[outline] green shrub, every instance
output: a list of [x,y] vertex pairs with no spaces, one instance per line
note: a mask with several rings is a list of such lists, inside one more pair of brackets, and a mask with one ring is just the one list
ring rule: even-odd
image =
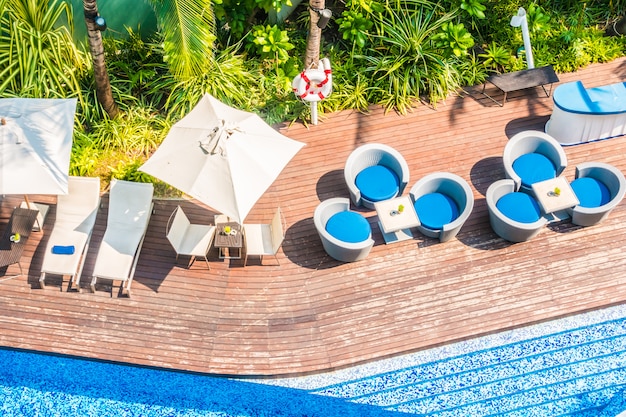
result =
[[66,2],[59,0],[4,0],[0,6],[0,93],[18,95],[24,97],[53,98],[78,97],[82,107],[80,80],[88,68],[88,59],[72,42],[71,26],[65,26],[62,22],[72,22],[72,9]]

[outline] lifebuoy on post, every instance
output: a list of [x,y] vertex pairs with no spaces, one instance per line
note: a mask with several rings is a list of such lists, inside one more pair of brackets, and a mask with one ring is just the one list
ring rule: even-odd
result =
[[292,82],[292,87],[295,95],[304,101],[313,102],[321,101],[332,93],[332,72],[329,59],[323,57],[317,69],[308,69],[303,71],[294,78]]

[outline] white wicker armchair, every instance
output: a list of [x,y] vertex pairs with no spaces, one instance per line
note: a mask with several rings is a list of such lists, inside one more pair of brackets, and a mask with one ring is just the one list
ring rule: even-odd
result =
[[532,193],[531,184],[527,183],[514,168],[514,164],[517,159],[525,155],[532,154],[539,154],[545,156],[552,164],[555,171],[555,177],[560,175],[567,166],[567,157],[561,145],[551,136],[541,131],[528,130],[519,133],[513,136],[506,144],[504,148],[502,157],[506,178],[514,180],[516,186],[516,190],[522,189],[526,192]]
[[418,228],[422,234],[430,237],[437,238],[442,242],[448,241],[456,236],[465,222],[469,218],[474,206],[474,195],[467,181],[455,174],[444,172],[437,172],[428,175],[419,180],[410,190],[411,199],[414,203],[421,197],[428,194],[436,193],[440,193],[446,196],[454,202],[458,209],[458,216],[450,222],[443,225],[441,229],[429,228],[420,217],[420,212],[416,212],[420,221]]
[[340,212],[349,211],[350,207],[350,201],[346,198],[332,198],[322,202],[316,207],[313,218],[315,227],[319,235],[325,250],[330,256],[337,260],[344,262],[353,262],[366,258],[374,245],[374,241],[371,237],[371,230],[367,239],[356,243],[345,242],[334,237],[326,229],[326,225],[329,219],[334,215]]
[[[497,206],[498,201],[507,194],[515,192],[516,186],[513,180],[509,179],[504,179],[493,182],[489,187],[486,193],[486,201],[489,213],[490,223],[492,228],[497,235],[511,242],[521,242],[529,240],[537,235],[544,227],[547,223],[547,219],[541,215],[536,221],[527,223],[514,220],[510,218],[500,210]],[[525,193],[519,193],[524,195],[532,200],[531,196]]]
[[[622,172],[614,166],[609,164],[597,162],[588,162],[576,165],[576,179],[587,178],[592,178],[605,186],[608,190],[609,200],[603,204],[593,207],[586,207],[582,205],[578,205],[568,211],[572,218],[572,223],[581,226],[591,226],[599,223],[607,218],[610,213],[623,199],[626,192],[626,180]],[[578,196],[579,200],[583,200],[585,196]]]
[[399,152],[387,145],[375,143],[360,146],[353,151],[346,160],[344,171],[344,175],[351,199],[355,206],[364,206],[370,209],[374,209],[374,201],[370,201],[362,195],[361,190],[357,187],[356,182],[357,175],[366,168],[378,165],[382,165],[392,171],[397,175],[399,182],[398,192],[393,197],[401,195],[409,180],[409,170],[408,165],[405,160]]

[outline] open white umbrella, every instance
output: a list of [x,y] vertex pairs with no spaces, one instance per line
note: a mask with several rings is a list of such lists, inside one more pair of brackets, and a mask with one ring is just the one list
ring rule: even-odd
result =
[[77,99],[70,99],[0,98],[0,194],[66,194],[68,190],[68,181],[74,122]]
[[305,145],[279,133],[255,114],[230,107],[206,93],[198,104],[183,118],[173,125],[164,141],[146,163],[141,166],[141,170],[169,184],[238,222],[241,224],[254,205],[293,157]]

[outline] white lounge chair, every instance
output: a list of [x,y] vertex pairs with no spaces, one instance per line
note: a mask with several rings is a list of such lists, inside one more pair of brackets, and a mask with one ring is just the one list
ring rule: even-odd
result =
[[200,257],[204,259],[209,270],[210,266],[207,255],[211,247],[215,234],[216,226],[212,225],[192,224],[184,212],[181,206],[177,206],[173,213],[171,214],[166,227],[166,236],[176,253],[176,260],[181,255],[186,256],[190,256],[190,260],[187,265],[188,268],[192,266],[196,258]]
[[74,283],[76,289],[80,290],[79,281],[95,222],[100,202],[100,178],[69,177],[68,186],[68,194],[57,197],[56,219],[46,247],[39,280],[41,288],[45,288],[45,282],[46,274],[60,275],[62,279],[66,275],[70,276],[68,291]]
[[149,183],[138,183],[114,179],[111,183],[107,223],[107,227],[95,262],[91,284],[91,290],[95,293],[95,287],[98,279],[121,280],[120,294],[125,284],[127,293],[130,298],[131,285],[139,255],[147,229],[153,207],[153,185]]
[[280,208],[278,208],[269,224],[243,224],[246,252],[244,260],[244,267],[246,266],[248,255],[259,256],[261,263],[264,255],[274,256],[276,262],[280,265],[277,253],[284,240],[284,230]]

